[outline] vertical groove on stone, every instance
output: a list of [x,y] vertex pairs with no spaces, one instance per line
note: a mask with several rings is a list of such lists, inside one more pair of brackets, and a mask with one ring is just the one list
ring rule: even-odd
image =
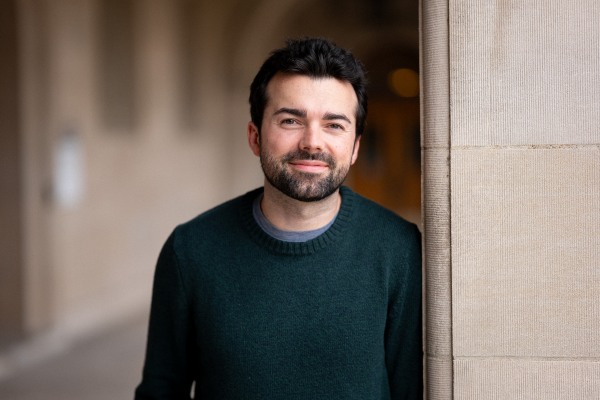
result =
[[450,358],[446,359],[441,359],[429,356],[428,355],[427,362],[429,378],[433,380],[434,384],[428,386],[427,395],[427,399],[449,399],[453,397],[453,362]]
[[422,0],[420,4],[421,46],[421,111],[423,194],[422,202],[424,237],[425,295],[426,391],[428,400],[453,399],[452,330],[452,321],[450,209],[450,98],[448,8],[448,0]]
[[450,109],[449,105],[450,89],[448,13],[448,0],[421,0],[421,13],[420,17],[421,27],[420,39],[421,43],[421,94],[422,131],[421,143],[425,148],[438,147],[448,147],[450,143]]
[[[439,371],[440,367],[439,363],[435,368],[428,364],[431,357],[448,360],[444,363],[449,371],[443,374],[452,376],[452,314],[451,272],[450,225],[449,182],[449,150],[428,149],[423,151],[423,177],[424,181],[423,200],[423,214],[425,265],[425,279],[426,285],[425,292],[426,350],[428,357],[427,376],[429,399],[452,399],[452,385],[447,385],[447,379],[441,379]],[[432,396],[436,394],[447,393],[442,396]],[[439,385],[446,386],[445,391]]]

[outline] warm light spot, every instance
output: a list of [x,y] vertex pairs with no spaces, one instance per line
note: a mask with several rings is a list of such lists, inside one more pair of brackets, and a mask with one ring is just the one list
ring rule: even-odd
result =
[[414,97],[419,95],[419,77],[418,73],[410,69],[403,68],[401,69],[397,69],[389,73],[388,78],[388,83],[391,89],[398,95],[402,97]]

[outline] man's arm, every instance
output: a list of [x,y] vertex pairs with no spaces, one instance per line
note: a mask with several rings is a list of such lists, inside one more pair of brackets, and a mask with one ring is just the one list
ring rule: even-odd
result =
[[386,364],[390,387],[391,399],[395,400],[406,399],[414,400],[423,398],[423,362],[422,339],[421,294],[422,289],[421,238],[420,233],[415,225],[409,244],[402,271],[398,277],[397,288],[392,294],[385,334],[386,358]]
[[135,400],[182,399],[190,399],[190,393],[192,382],[194,378],[194,364],[197,355],[195,351],[196,347],[193,338],[193,326],[189,301],[186,292],[177,256],[174,249],[175,231],[164,245],[158,260],[155,273],[149,327],[147,349],[142,381],[135,391]]

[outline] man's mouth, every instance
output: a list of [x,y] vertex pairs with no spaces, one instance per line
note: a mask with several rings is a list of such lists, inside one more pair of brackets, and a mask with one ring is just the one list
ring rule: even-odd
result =
[[292,160],[288,162],[292,167],[300,171],[317,173],[325,170],[329,168],[329,164],[325,162],[316,160]]

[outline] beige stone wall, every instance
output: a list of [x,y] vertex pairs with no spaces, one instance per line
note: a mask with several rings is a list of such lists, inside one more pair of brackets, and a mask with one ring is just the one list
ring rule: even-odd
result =
[[594,0],[531,2],[489,2],[452,0],[422,2],[422,56],[424,103],[424,198],[428,383],[429,399],[592,399],[600,394],[600,342],[597,328],[600,324],[600,118],[600,4]]
[[449,105],[450,91],[448,60],[449,55],[448,36],[448,6],[446,1],[421,1],[420,17],[421,21],[421,121],[422,171],[423,177],[422,200],[424,271],[424,305],[425,373],[426,396],[430,399],[451,399],[453,391],[452,340],[452,317],[450,209],[450,109]]

